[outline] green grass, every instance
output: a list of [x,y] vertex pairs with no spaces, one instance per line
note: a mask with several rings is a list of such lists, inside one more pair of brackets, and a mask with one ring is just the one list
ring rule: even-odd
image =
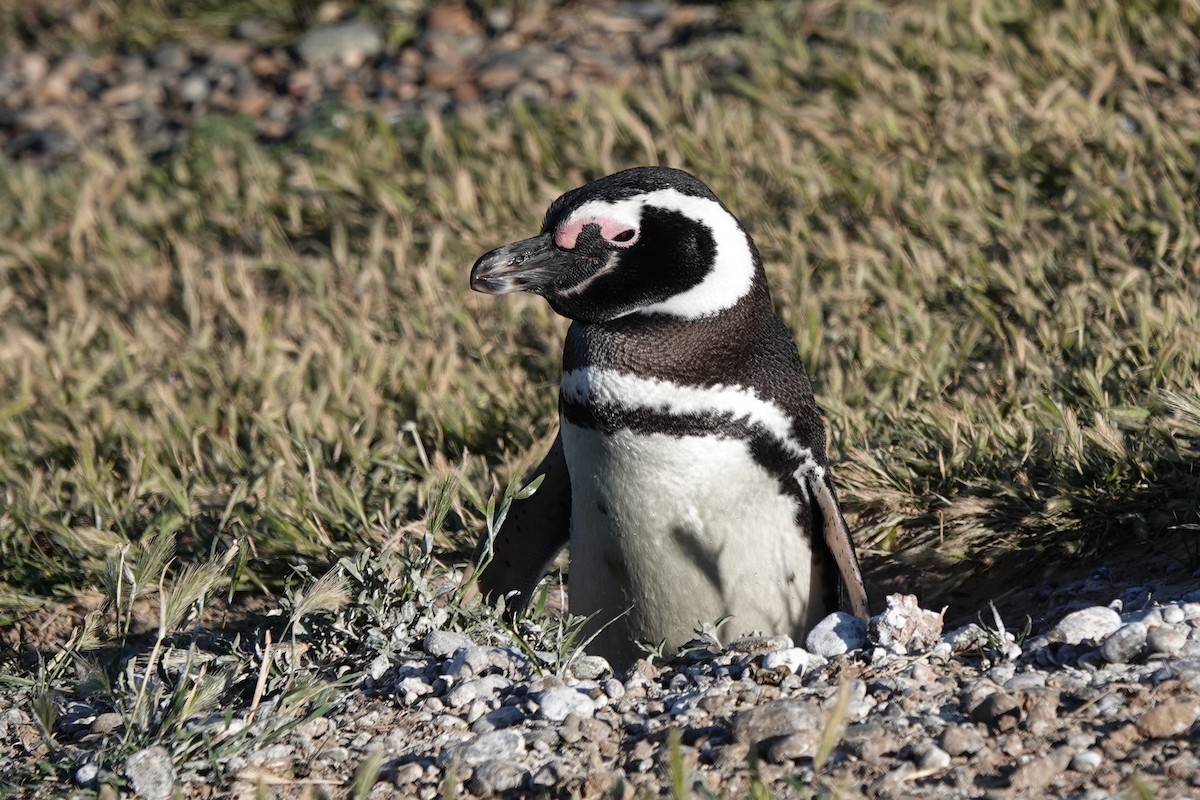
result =
[[[804,16],[772,4],[734,3],[725,9],[751,36],[719,44],[743,55],[748,69],[707,82],[684,53],[641,82],[600,89],[567,105],[392,128],[370,114],[349,113],[346,130],[315,128],[288,145],[261,146],[240,123],[210,117],[192,129],[187,149],[165,162],[149,162],[120,130],[54,170],[0,162],[0,617],[7,623],[25,607],[105,587],[119,617],[121,559],[147,558],[147,543],[172,539],[174,556],[140,578],[149,597],[201,569],[239,547],[234,582],[223,574],[208,588],[223,597],[287,597],[300,567],[314,574],[363,552],[404,553],[431,527],[435,562],[462,568],[490,499],[535,460],[555,425],[555,389],[564,324],[534,298],[487,298],[467,291],[467,269],[481,251],[535,232],[546,204],[564,190],[629,164],[680,165],[700,175],[751,228],[767,263],[777,306],[795,333],[829,423],[836,480],[872,570],[880,553],[929,547],[944,561],[962,560],[959,581],[993,552],[1067,553],[1148,535],[1169,541],[1196,526],[1200,500],[1200,105],[1194,96],[1200,29],[1191,4],[960,2],[938,6],[898,2],[872,17],[870,4],[832,3]],[[803,23],[809,43],[777,33]]]

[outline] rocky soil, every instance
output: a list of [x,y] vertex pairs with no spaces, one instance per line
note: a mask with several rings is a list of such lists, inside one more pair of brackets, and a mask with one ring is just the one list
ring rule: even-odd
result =
[[743,69],[722,43],[729,32],[715,5],[650,2],[496,4],[484,13],[475,13],[465,4],[447,3],[414,20],[414,35],[400,47],[386,47],[385,31],[368,21],[353,18],[332,20],[290,37],[263,19],[247,18],[235,22],[228,40],[166,43],[149,53],[111,53],[95,56],[80,52],[49,55],[33,49],[0,57],[0,151],[9,158],[52,164],[118,128],[125,128],[135,145],[154,156],[179,148],[193,122],[215,115],[244,115],[264,141],[284,140],[313,122],[336,123],[338,110],[369,111],[393,123],[479,104],[501,111],[512,103],[534,104],[572,98],[589,86],[630,81],[641,66],[656,64],[667,50],[677,58],[701,62],[711,74]]
[[[527,796],[635,797],[681,791],[737,796],[766,786],[778,796],[900,797],[1107,797],[1200,796],[1200,762],[1195,751],[1200,703],[1200,591],[1184,568],[1124,590],[1112,581],[1112,568],[1100,568],[1084,579],[1057,587],[1074,598],[1052,610],[1057,622],[1043,632],[1023,638],[997,618],[943,632],[943,614],[921,609],[911,596],[893,595],[869,625],[842,613],[831,616],[799,646],[785,637],[742,638],[723,650],[702,639],[674,658],[646,657],[624,674],[615,674],[602,659],[580,655],[563,675],[549,674],[518,648],[481,644],[461,632],[434,628],[366,667],[369,676],[330,713],[220,765],[236,796],[253,797],[261,785],[281,796],[343,795],[363,762],[377,758],[381,769],[369,797]],[[208,796],[207,778],[175,773],[166,749],[152,746],[116,766],[143,797]],[[56,738],[74,752],[76,784],[94,787],[102,768],[87,759],[89,743],[113,732],[114,714],[76,702],[56,724]],[[0,741],[12,743],[4,762],[46,753],[27,709],[0,709]],[[267,724],[270,702],[252,720],[240,713],[214,723],[217,736]],[[1101,593],[1119,594],[1104,606],[1090,600]]]

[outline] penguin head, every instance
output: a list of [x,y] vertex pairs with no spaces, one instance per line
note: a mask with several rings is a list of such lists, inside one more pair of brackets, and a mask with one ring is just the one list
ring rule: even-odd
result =
[[756,285],[764,285],[760,259],[747,232],[706,185],[689,173],[665,167],[636,167],[605,177],[563,194],[548,207],[540,235],[492,250],[478,259],[471,272],[471,288],[494,295],[524,290],[544,297],[558,314],[583,323],[605,322],[632,314],[658,314],[687,319],[706,318],[734,305]]

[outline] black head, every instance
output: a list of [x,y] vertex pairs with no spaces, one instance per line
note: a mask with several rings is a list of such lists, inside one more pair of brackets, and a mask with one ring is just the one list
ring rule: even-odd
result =
[[662,167],[640,167],[619,172],[568,192],[550,204],[539,236],[501,247],[482,256],[472,268],[471,285],[474,290],[494,294],[525,291],[544,296],[558,314],[585,323],[603,322],[633,313],[662,314],[685,318],[705,317],[731,306],[748,293],[762,272],[756,250],[741,225],[704,183],[684,171]]

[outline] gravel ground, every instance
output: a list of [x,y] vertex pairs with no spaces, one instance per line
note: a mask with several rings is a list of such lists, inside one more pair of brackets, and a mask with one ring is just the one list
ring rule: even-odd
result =
[[632,81],[642,65],[656,64],[668,49],[678,59],[701,63],[712,75],[744,68],[722,43],[729,32],[714,5],[643,2],[558,4],[522,3],[514,9],[499,5],[479,16],[463,4],[440,4],[421,20],[409,44],[387,51],[382,29],[358,18],[331,21],[289,38],[263,20],[248,18],[235,22],[230,40],[166,44],[150,53],[88,55],[79,51],[52,57],[37,51],[11,53],[0,59],[0,150],[10,159],[52,164],[119,127],[127,128],[135,145],[154,156],[178,149],[193,121],[216,114],[244,114],[264,141],[284,140],[315,121],[336,120],[337,110],[371,110],[393,123],[479,104],[498,110],[517,102],[534,104],[571,98],[588,86]]
[[[1021,639],[996,622],[942,631],[942,613],[920,609],[911,596],[894,595],[868,626],[847,615],[831,615],[800,647],[783,636],[743,639],[722,650],[700,641],[674,658],[643,658],[626,674],[614,675],[602,659],[580,656],[564,676],[541,674],[519,649],[478,644],[462,632],[434,629],[410,637],[411,645],[375,659],[363,684],[346,694],[334,711],[221,765],[235,796],[253,797],[259,785],[271,786],[276,796],[304,796],[315,788],[341,795],[364,760],[378,757],[381,768],[370,797],[508,796],[621,797],[665,794],[672,785],[729,796],[751,793],[757,780],[780,796],[806,796],[818,790],[840,797],[1079,797],[1200,796],[1200,765],[1195,750],[1200,702],[1200,592],[1184,569],[1150,583],[1119,589],[1106,567],[1057,589],[1074,599],[1052,610],[1057,622],[1040,634]],[[209,796],[205,778],[174,773],[166,750],[152,746],[117,767],[145,797]],[[78,785],[94,786],[99,768],[87,760],[88,744],[111,732],[115,715],[75,702],[56,725],[56,738],[74,752]],[[33,756],[43,744],[26,709],[0,709],[0,739],[14,746],[1,760]],[[269,703],[253,722],[235,714],[230,730],[267,723]],[[1090,597],[1118,593],[1108,605],[1091,604]]]

